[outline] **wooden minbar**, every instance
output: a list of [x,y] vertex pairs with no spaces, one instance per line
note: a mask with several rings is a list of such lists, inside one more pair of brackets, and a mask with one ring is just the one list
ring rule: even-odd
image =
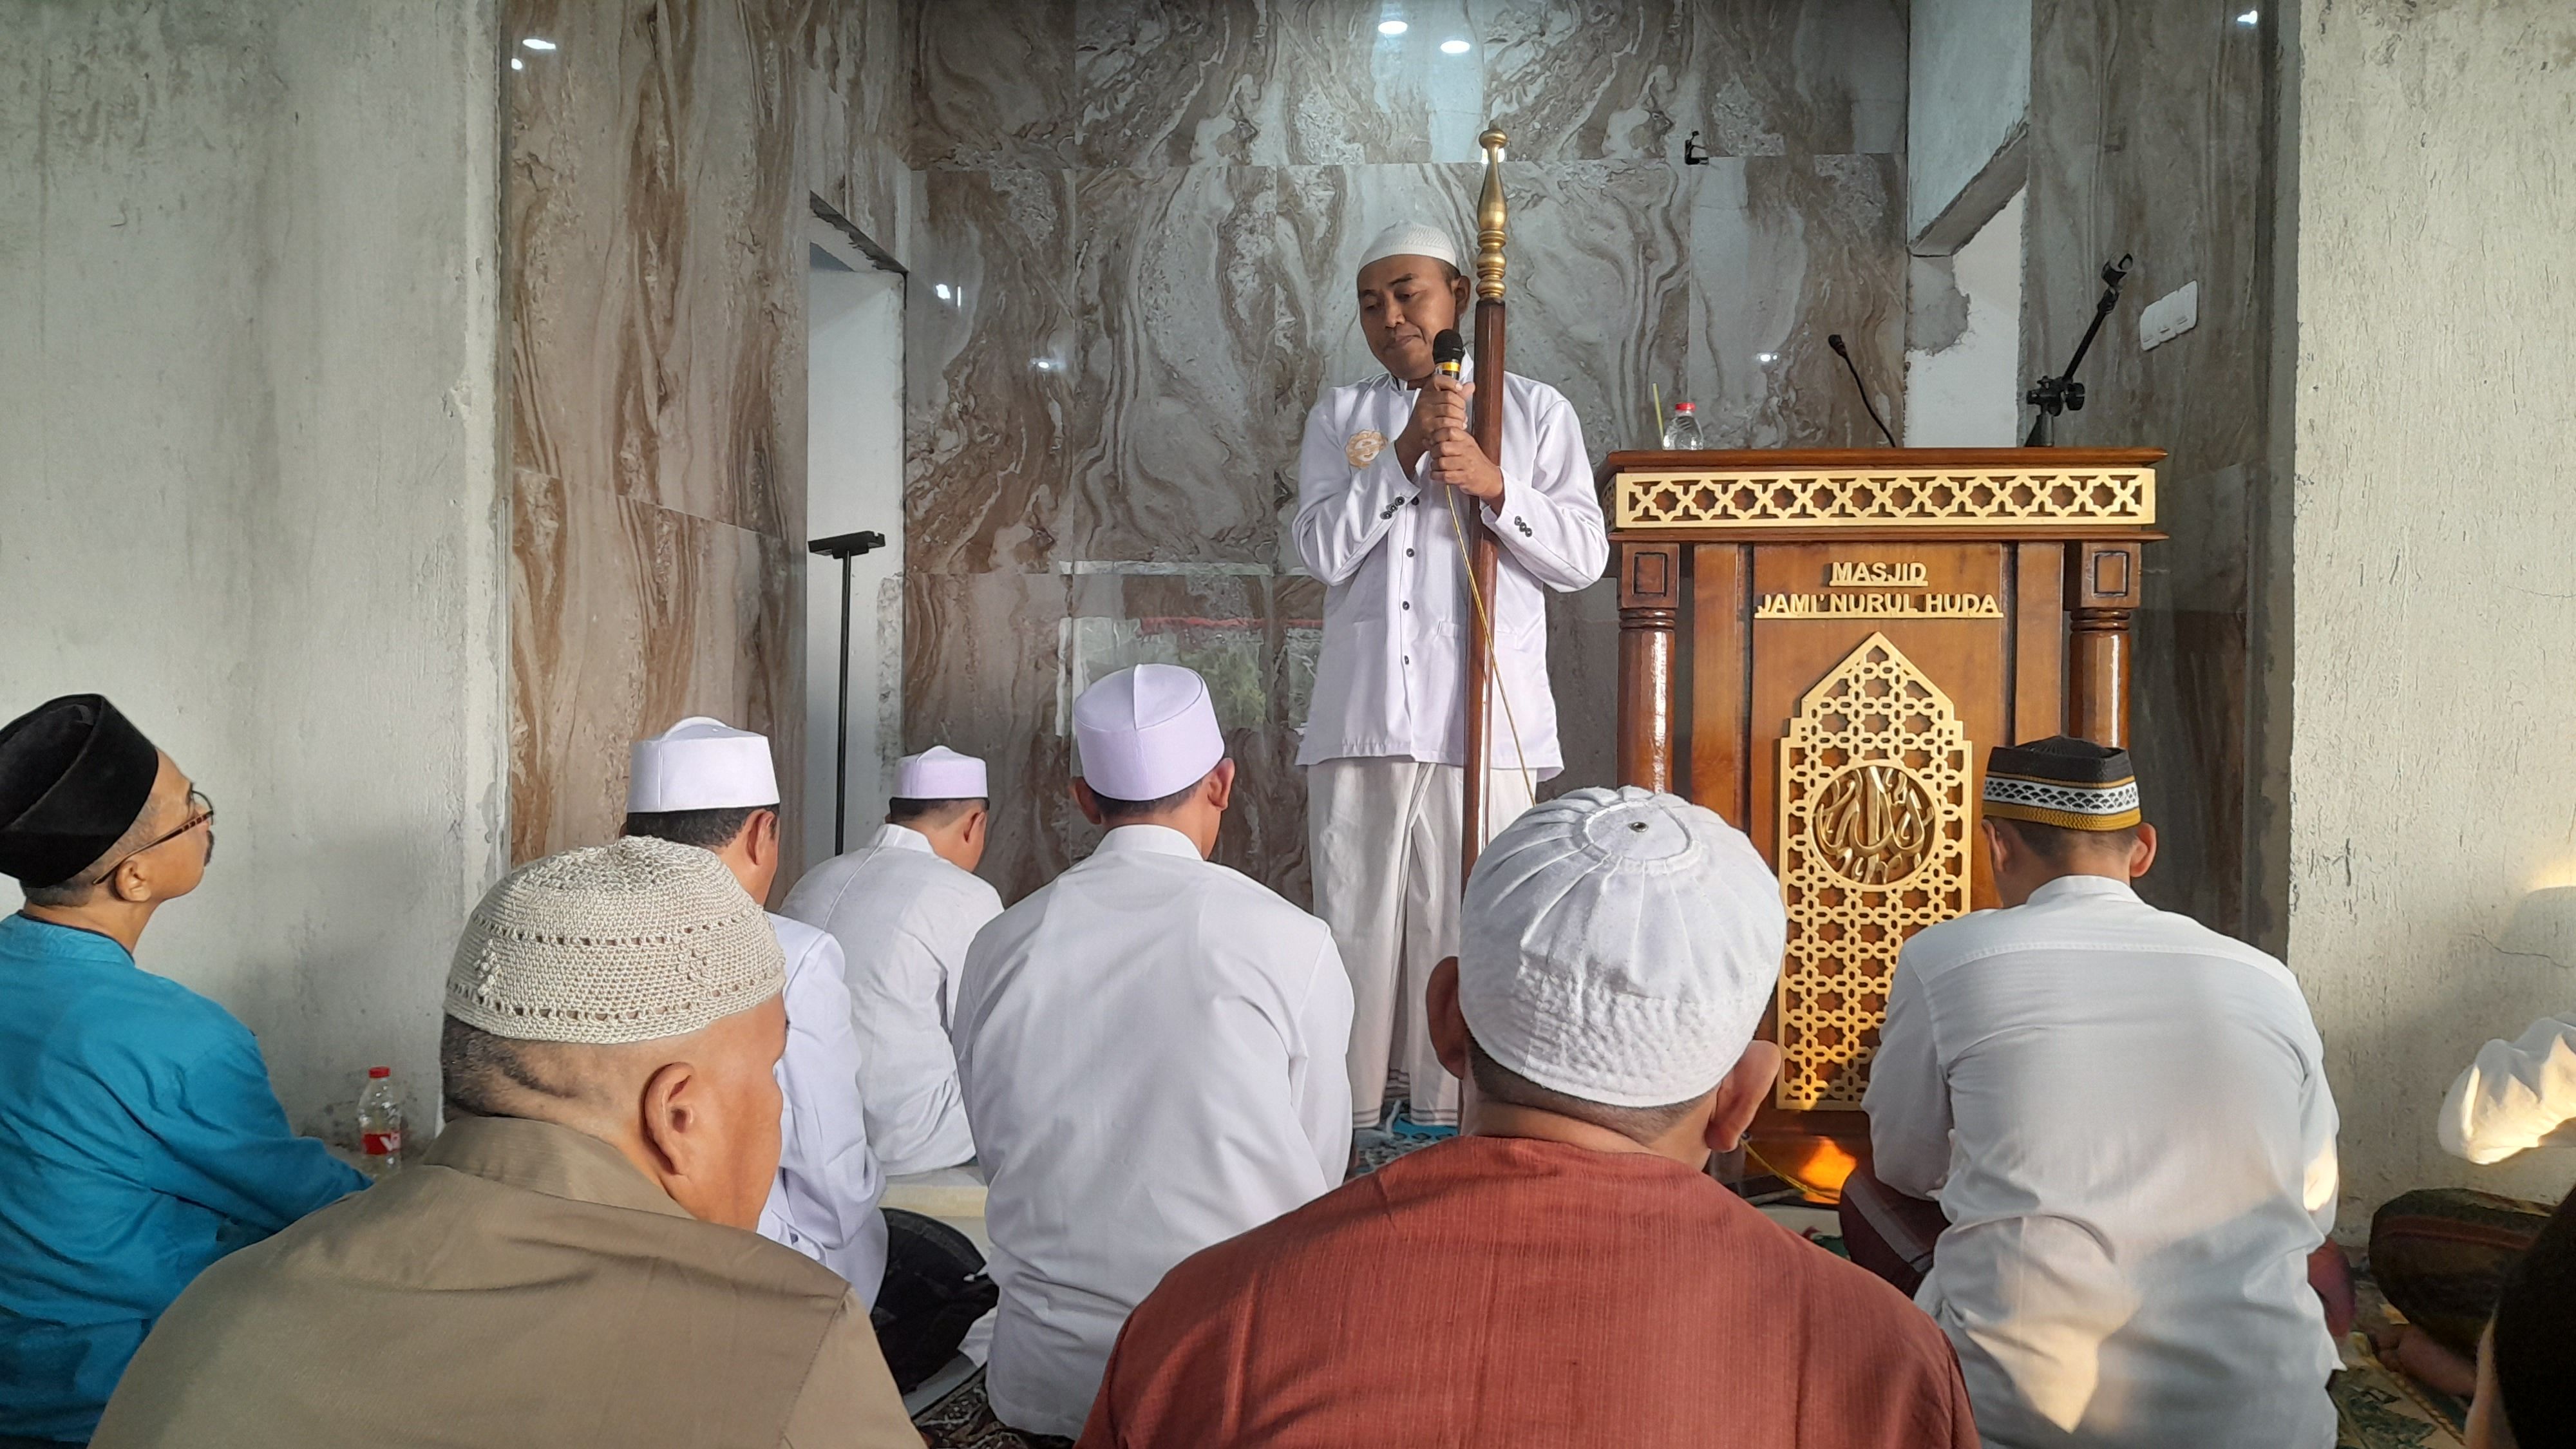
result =
[[2064,732],[2119,745],[2127,742],[2130,617],[2141,597],[2141,545],[2154,540],[2156,449],[2042,449],[1614,452],[1602,466],[1621,611],[1618,766],[1621,781],[1686,794],[1746,831],[1780,876],[1789,918],[1788,955],[1763,1034],[1783,1046],[1783,1075],[1747,1142],[1759,1164],[1828,1199],[1869,1148],[1861,1101],[1898,949],[1915,930],[1997,902],[1974,834],[1985,750]]

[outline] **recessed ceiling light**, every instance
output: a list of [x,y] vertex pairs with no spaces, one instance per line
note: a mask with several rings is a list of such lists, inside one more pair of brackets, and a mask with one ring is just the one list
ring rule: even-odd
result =
[[1777,361],[1777,353],[1764,352],[1757,355],[1757,361],[1767,364]]
[[523,61],[516,57],[510,57],[510,66],[513,70],[524,71],[525,67]]
[[1379,34],[1390,36],[1396,36],[1404,34],[1409,28],[1407,22],[1399,19],[1389,19],[1381,22],[1378,27]]
[[2236,16],[2236,23],[2242,26],[2255,26],[2259,21],[2259,11],[2250,10]]
[[1462,38],[1452,38],[1441,43],[1439,48],[1443,53],[1451,55],[1464,55],[1472,48],[1470,42]]
[[530,51],[543,52],[551,52],[558,49],[557,43],[551,40],[537,37],[527,37],[522,40],[521,45]]

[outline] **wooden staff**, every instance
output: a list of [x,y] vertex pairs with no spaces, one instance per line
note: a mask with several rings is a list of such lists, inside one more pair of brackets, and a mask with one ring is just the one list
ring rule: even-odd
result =
[[[1498,129],[1488,129],[1480,138],[1487,164],[1478,209],[1477,295],[1474,344],[1476,390],[1471,405],[1471,434],[1488,459],[1500,464],[1505,393],[1505,312],[1504,293],[1506,210],[1499,172],[1506,138]],[[1470,630],[1465,669],[1465,759],[1461,842],[1462,886],[1476,863],[1484,838],[1496,594],[1497,544],[1478,507],[1466,511],[1472,584]]]

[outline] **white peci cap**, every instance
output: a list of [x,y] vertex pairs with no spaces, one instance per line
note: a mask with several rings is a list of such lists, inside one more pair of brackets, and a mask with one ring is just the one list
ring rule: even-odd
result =
[[1714,1087],[1744,1052],[1774,992],[1784,953],[1786,920],[1779,883],[1747,838],[1711,811],[1675,796],[1624,787],[1583,789],[1529,809],[1497,836],[1481,855],[1468,885],[1458,970],[1461,1011],[1477,1042],[1497,1063],[1541,1086],[1590,1102],[1627,1108],[1690,1101]]
[[1225,758],[1225,744],[1205,681],[1194,671],[1178,666],[1148,663],[1113,673],[1092,684],[1075,702],[1073,716],[1078,750],[1077,773],[1096,794],[1132,802],[1158,800],[1196,783]]
[[1358,263],[1358,268],[1364,268],[1387,257],[1401,255],[1425,256],[1445,262],[1454,269],[1464,271],[1463,254],[1450,234],[1442,229],[1419,221],[1406,221],[1387,227],[1370,244]]
[[943,746],[934,746],[927,751],[899,759],[895,798],[915,800],[950,800],[987,797],[987,766],[982,759],[959,754]]
[[635,814],[778,805],[781,800],[768,740],[762,735],[734,729],[710,717],[687,717],[661,735],[633,743],[627,811]]
[[785,980],[783,950],[765,914],[720,860],[708,851],[648,837],[625,837],[606,845],[582,848],[539,859],[511,872],[485,894],[460,935],[445,988],[445,1014],[506,1039],[594,1044],[631,1043],[684,1035],[779,995]]

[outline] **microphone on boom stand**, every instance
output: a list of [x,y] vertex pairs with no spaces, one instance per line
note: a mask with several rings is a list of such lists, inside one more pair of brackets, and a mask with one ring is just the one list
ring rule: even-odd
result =
[[1828,345],[1845,363],[1866,411],[1891,448],[1898,446],[1896,439],[1876,411],[1866,384],[1862,379],[1841,335],[1828,334]]

